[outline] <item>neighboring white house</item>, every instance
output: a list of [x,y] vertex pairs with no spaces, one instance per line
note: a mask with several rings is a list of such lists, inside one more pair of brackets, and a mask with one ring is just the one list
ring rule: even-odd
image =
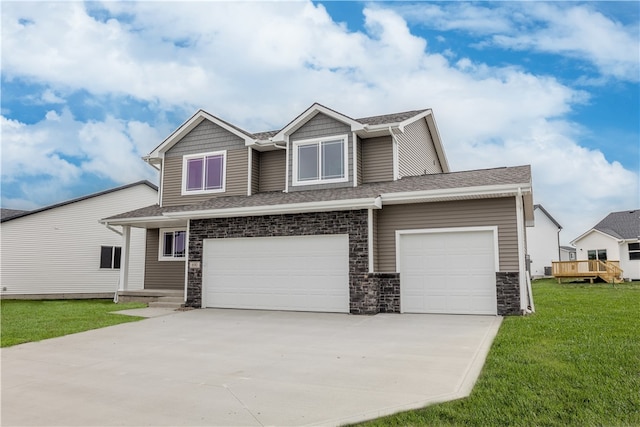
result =
[[624,279],[640,280],[640,209],[632,210],[611,213],[592,228],[571,242],[576,247],[577,260],[601,260],[620,261],[620,267],[623,271]]
[[[0,295],[4,298],[76,298],[113,296],[119,281],[122,238],[117,228],[108,228],[99,222],[100,218],[158,203],[157,187],[146,180],[127,185],[35,210],[3,218],[0,227],[0,256],[1,260],[0,283]],[[131,232],[129,280],[129,289],[142,289],[144,278],[146,230],[134,228]]]
[[560,261],[575,261],[576,259],[576,248],[569,246],[560,246]]
[[550,276],[551,272],[552,261],[560,261],[560,256],[559,233],[562,229],[561,225],[546,211],[542,205],[538,204],[534,206],[534,214],[535,226],[526,228],[527,244],[527,249],[530,265],[530,273],[532,278]]

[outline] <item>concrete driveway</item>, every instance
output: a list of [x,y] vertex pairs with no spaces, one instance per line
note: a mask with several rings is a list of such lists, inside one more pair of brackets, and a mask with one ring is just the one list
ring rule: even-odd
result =
[[468,395],[478,375],[501,321],[500,317],[480,316],[382,314],[367,316],[335,314],[204,309],[181,312],[59,338],[2,349],[1,425],[60,425],[71,426],[148,425],[161,426],[200,425],[251,426],[274,425],[335,425],[368,419]]

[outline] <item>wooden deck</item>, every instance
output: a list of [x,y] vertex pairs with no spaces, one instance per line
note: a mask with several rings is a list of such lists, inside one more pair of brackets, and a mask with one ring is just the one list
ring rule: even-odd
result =
[[622,275],[623,271],[619,265],[619,261],[582,260],[577,261],[570,261],[552,262],[552,274],[561,283],[562,278],[574,278],[572,279],[582,278],[589,279],[591,283],[598,277],[609,283],[618,283],[622,281]]

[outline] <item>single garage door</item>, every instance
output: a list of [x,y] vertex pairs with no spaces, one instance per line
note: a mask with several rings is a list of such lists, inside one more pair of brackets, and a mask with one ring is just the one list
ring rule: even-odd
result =
[[206,239],[203,244],[203,307],[331,312],[349,312],[349,252],[348,235],[321,235],[313,236]]
[[417,230],[405,232],[398,231],[398,258],[401,286],[401,311],[411,313],[484,314],[497,315],[496,286],[497,256],[496,229],[458,229],[445,231],[429,230]]

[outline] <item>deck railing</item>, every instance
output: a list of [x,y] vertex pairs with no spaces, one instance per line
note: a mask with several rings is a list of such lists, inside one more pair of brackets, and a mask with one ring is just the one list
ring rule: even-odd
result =
[[552,262],[552,275],[558,279],[563,278],[590,278],[590,280],[599,277],[608,282],[613,282],[621,280],[623,271],[620,267],[620,261],[585,260],[580,260],[576,261],[570,261]]

